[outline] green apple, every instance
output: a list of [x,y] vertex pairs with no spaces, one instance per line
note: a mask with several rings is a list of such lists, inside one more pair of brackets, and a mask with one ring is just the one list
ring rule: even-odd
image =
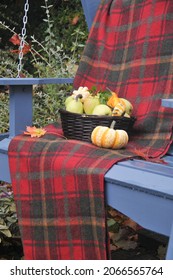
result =
[[95,107],[96,106],[100,104],[99,97],[97,96],[90,96],[86,98],[85,97],[84,104],[84,112],[89,115],[91,115]]
[[112,111],[110,107],[104,104],[100,104],[96,106],[95,105],[94,111],[93,109],[92,115],[112,115]]
[[74,97],[72,95],[68,96],[65,100],[65,106],[67,106],[67,105],[70,101],[74,100]]
[[123,101],[125,105],[125,110],[128,115],[131,115],[133,110],[133,106],[132,105],[128,100],[123,98],[118,98]]
[[82,114],[83,112],[83,106],[82,102],[78,99],[75,99],[71,100],[71,101],[67,103],[66,110],[71,112],[73,113],[77,113]]

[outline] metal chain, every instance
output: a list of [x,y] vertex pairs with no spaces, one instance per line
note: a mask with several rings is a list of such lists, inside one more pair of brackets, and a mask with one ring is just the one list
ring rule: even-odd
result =
[[17,78],[20,78],[20,74],[22,69],[22,65],[23,53],[23,49],[25,42],[26,30],[26,26],[28,19],[27,14],[29,9],[29,5],[28,0],[26,0],[26,2],[24,6],[24,11],[23,22],[23,26],[21,34],[20,46],[19,47],[19,54],[18,58],[19,60],[17,68],[18,73]]

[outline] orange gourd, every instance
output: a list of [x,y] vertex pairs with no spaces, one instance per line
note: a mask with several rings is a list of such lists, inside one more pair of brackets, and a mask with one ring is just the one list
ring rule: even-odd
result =
[[115,130],[112,128],[107,127],[103,126],[98,126],[92,131],[91,136],[91,140],[93,144],[99,147],[107,148],[118,149],[122,148],[126,146],[128,142],[128,135],[126,131],[124,130],[117,129]]
[[107,102],[107,105],[112,108],[114,108],[119,101],[118,95],[114,92],[111,91],[112,95],[111,98],[110,96]]

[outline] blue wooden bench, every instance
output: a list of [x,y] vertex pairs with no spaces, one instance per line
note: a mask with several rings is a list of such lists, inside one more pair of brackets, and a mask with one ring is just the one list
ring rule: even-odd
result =
[[[169,237],[169,242],[166,257],[166,259],[173,259],[173,145],[163,159],[168,163],[166,165],[134,159],[119,163],[115,165],[109,170],[105,176],[105,193],[107,204],[120,211],[131,218],[145,228]],[[51,78],[40,79],[32,78],[0,78],[0,85],[8,85],[10,93],[9,116],[9,133],[1,134],[0,137],[0,180],[11,183],[8,161],[8,145],[13,137],[25,130],[26,125],[32,125],[32,89],[33,85],[48,84],[64,84],[73,82],[72,78],[67,79]],[[100,0],[81,0],[89,30],[90,29],[96,10]],[[173,108],[173,100],[162,100],[162,106]]]

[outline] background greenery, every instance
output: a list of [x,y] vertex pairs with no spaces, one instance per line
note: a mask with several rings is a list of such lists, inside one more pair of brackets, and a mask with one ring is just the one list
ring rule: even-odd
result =
[[[29,52],[23,56],[23,61],[22,76],[27,77],[74,77],[88,34],[88,30],[86,24],[80,0],[43,0],[41,1],[29,0],[29,6],[26,42],[31,48]],[[0,77],[17,77],[18,54],[10,51],[18,51],[18,45],[13,44],[8,40],[15,34],[21,34],[21,30],[23,25],[24,6],[25,0],[1,0],[0,7],[0,56],[1,60]],[[58,118],[58,109],[63,106],[64,98],[72,91],[72,85],[46,85],[48,86],[34,87],[33,109],[34,115],[33,125],[42,126],[54,121]],[[0,87],[0,132],[4,132],[8,131],[9,124],[8,109],[9,96],[8,95],[8,88]]]

